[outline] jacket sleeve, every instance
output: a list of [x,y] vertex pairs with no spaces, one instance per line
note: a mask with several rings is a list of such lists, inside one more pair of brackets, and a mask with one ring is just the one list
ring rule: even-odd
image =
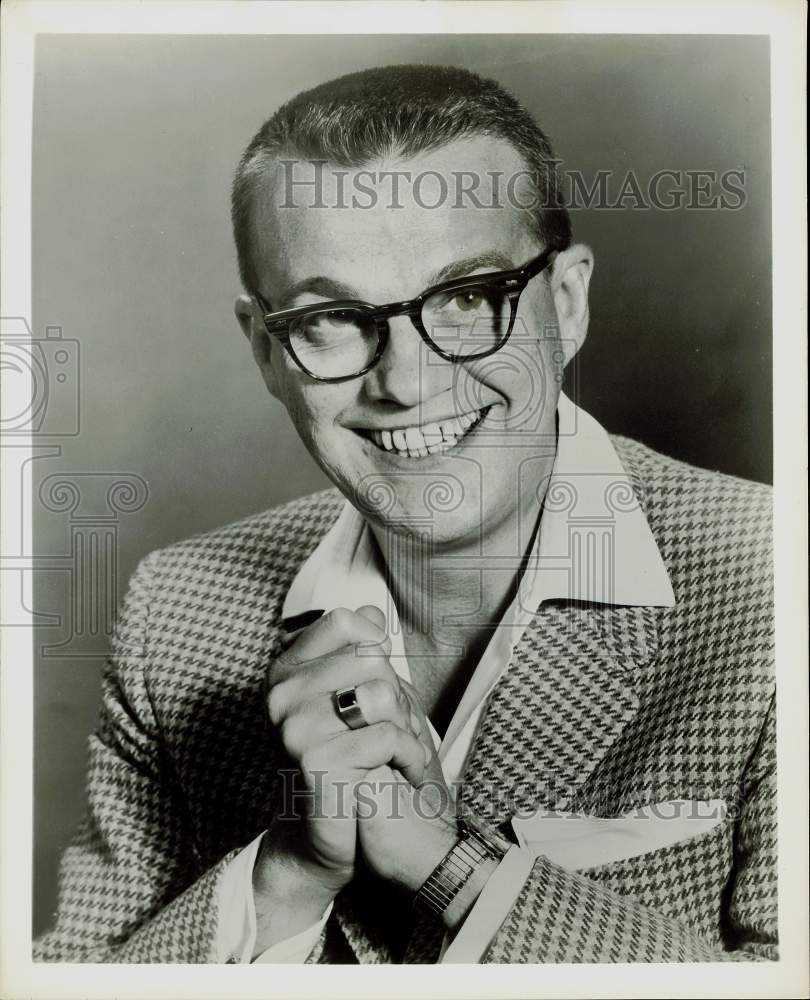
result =
[[773,699],[758,743],[746,771],[734,837],[734,863],[723,904],[723,945],[702,937],[683,920],[641,904],[635,897],[622,895],[580,873],[570,872],[540,856],[535,862],[521,892],[492,941],[483,961],[504,963],[657,962],[757,961],[777,959],[776,769],[774,704]]
[[144,677],[149,592],[154,556],[142,561],[130,583],[102,683],[102,705],[98,729],[89,739],[88,804],[84,820],[61,862],[58,906],[54,928],[33,944],[34,961],[105,962],[203,962],[215,960],[217,883],[234,851],[205,872],[201,866],[173,775],[163,752]]

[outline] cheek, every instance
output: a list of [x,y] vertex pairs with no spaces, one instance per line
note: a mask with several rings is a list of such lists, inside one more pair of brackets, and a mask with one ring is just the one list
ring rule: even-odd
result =
[[503,443],[506,448],[512,443],[524,445],[538,434],[545,436],[554,430],[554,417],[564,372],[564,357],[556,330],[549,332],[549,339],[543,339],[538,331],[523,328],[502,350],[459,373],[455,381],[456,401],[459,409],[466,410],[497,402],[488,419],[489,431],[504,433]]
[[302,440],[319,462],[329,465],[336,464],[341,450],[341,436],[348,433],[336,425],[336,417],[341,411],[345,403],[339,386],[317,385],[302,385],[299,379],[294,377],[286,383],[285,404],[291,420]]
[[294,386],[288,385],[286,395],[286,406],[291,419],[299,434],[308,445],[316,441],[323,435],[324,425],[328,426],[327,416],[322,405],[318,399]]
[[552,359],[555,352],[551,345],[540,342],[536,333],[526,334],[521,332],[511,340],[497,353],[457,373],[454,386],[455,394],[460,409],[465,410],[496,402],[500,403],[509,413],[517,407],[522,409],[531,399],[540,400],[548,394],[549,382],[554,382],[556,373],[552,368]]

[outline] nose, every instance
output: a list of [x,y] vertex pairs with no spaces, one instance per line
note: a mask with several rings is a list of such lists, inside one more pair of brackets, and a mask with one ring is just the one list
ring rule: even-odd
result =
[[377,402],[395,403],[402,407],[413,407],[451,384],[450,363],[443,360],[425,344],[408,316],[400,316],[389,319],[389,336],[384,352],[378,363],[365,375],[365,391],[369,398]]

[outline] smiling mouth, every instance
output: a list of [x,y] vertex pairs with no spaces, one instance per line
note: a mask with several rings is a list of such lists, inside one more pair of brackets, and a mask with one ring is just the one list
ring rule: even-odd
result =
[[457,447],[482,421],[493,406],[489,405],[477,411],[460,415],[449,420],[421,425],[399,428],[394,430],[356,429],[356,433],[372,443],[380,450],[405,458],[415,459],[449,452]]

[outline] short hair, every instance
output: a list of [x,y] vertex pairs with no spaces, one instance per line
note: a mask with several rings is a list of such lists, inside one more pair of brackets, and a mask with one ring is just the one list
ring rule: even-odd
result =
[[258,279],[253,262],[251,228],[255,182],[273,160],[286,157],[325,161],[339,166],[356,167],[394,153],[405,156],[433,150],[459,139],[480,135],[493,136],[511,145],[521,156],[536,188],[530,211],[530,227],[548,248],[565,249],[571,242],[571,223],[562,195],[556,161],[549,140],[527,110],[500,83],[455,66],[396,65],[355,72],[303,92],[284,104],[261,126],[240,159],[232,187],[231,213],[241,281],[247,292],[257,291]]

